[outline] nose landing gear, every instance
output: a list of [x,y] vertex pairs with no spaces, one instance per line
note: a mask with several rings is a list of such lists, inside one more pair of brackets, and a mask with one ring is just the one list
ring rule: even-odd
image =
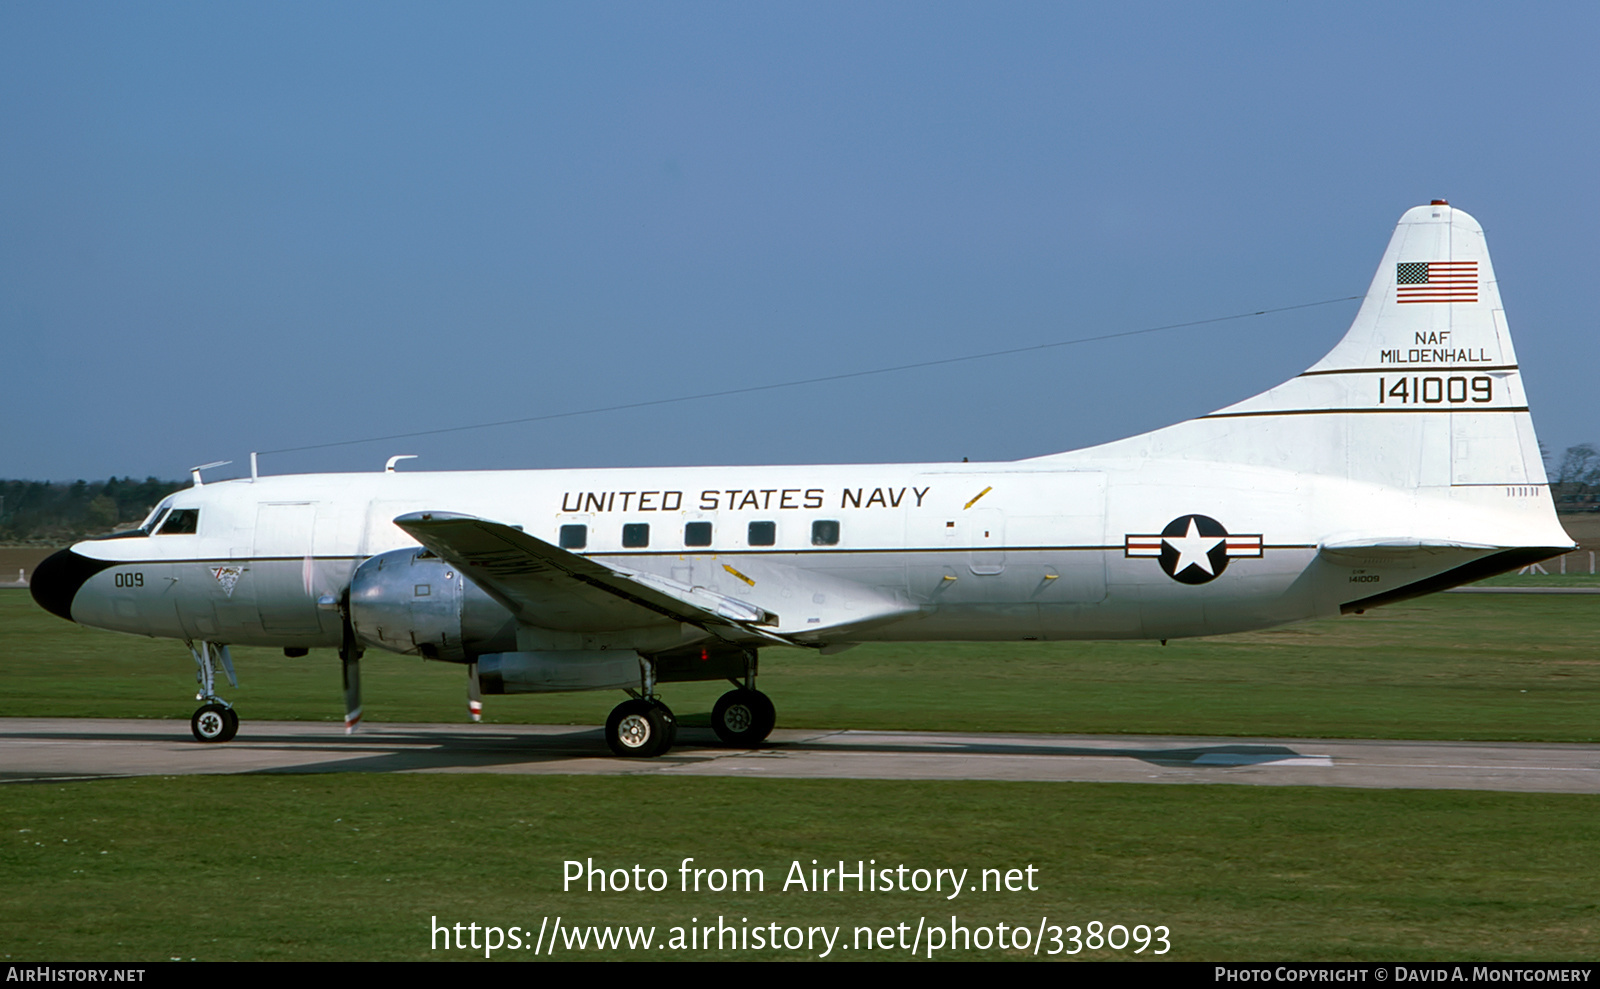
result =
[[195,698],[205,703],[191,716],[191,731],[198,742],[219,743],[232,740],[237,733],[240,719],[229,703],[215,694],[216,665],[219,660],[232,687],[238,686],[227,645],[221,645],[214,648],[207,641],[202,640],[189,646],[198,668],[196,678],[201,687]]

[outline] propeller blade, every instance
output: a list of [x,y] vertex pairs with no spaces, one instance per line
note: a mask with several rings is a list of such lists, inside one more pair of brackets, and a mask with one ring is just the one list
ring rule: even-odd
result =
[[359,663],[362,653],[347,612],[343,622],[343,640],[339,653],[341,661],[345,703],[345,734],[352,734],[362,717]]

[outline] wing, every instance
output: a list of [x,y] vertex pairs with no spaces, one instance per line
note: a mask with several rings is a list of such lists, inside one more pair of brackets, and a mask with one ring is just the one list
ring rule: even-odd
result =
[[778,617],[755,605],[700,588],[677,585],[665,578],[615,567],[569,552],[508,525],[461,514],[441,512],[415,512],[395,518],[395,524],[452,565],[511,611],[520,623],[546,628],[577,631],[637,628],[666,621],[691,624],[728,641],[763,641],[773,644],[793,644],[790,640],[758,626],[776,626]]

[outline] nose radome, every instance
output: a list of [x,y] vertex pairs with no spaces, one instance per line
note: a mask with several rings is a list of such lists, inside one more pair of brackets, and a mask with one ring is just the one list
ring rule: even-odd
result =
[[77,593],[90,577],[112,566],[112,562],[90,559],[67,548],[48,557],[37,566],[30,579],[30,590],[35,601],[46,610],[64,619],[72,620],[71,608]]

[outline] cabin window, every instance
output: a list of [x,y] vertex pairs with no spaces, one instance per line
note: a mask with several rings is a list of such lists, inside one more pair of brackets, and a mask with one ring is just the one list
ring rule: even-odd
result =
[[840,522],[835,520],[818,520],[813,522],[812,529],[812,544],[818,546],[830,546],[838,544],[840,533]]
[[574,550],[585,548],[587,543],[587,524],[569,524],[560,526],[559,539],[559,546],[564,549]]
[[747,545],[754,546],[774,546],[776,541],[776,523],[771,521],[757,521],[749,523]]
[[649,523],[630,523],[623,526],[622,544],[624,548],[646,548],[649,544]]
[[175,509],[167,515],[159,530],[159,534],[193,534],[197,533],[199,509]]
[[686,547],[709,547],[712,543],[712,523],[703,521],[686,522],[684,533],[684,542]]

